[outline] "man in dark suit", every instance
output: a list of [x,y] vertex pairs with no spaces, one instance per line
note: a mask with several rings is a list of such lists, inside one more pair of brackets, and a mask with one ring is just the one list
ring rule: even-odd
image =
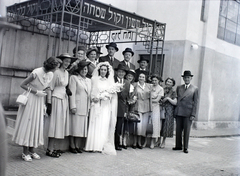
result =
[[[177,96],[177,105],[175,109],[176,127],[176,142],[175,146],[172,150],[182,150],[182,147],[184,153],[188,153],[188,145],[190,132],[192,121],[194,118],[195,120],[197,106],[198,104],[198,89],[197,87],[190,84],[191,81],[193,76],[189,70],[186,70],[182,76],[185,83],[185,84],[178,86],[176,90]],[[183,134],[183,147],[182,145],[182,132]]]
[[120,62],[122,64],[126,66],[130,69],[135,70],[135,65],[130,62],[130,61],[134,55],[134,53],[131,48],[126,48],[122,53],[124,57],[124,60]]
[[140,60],[136,61],[139,63],[139,68],[135,70],[136,74],[135,78],[135,82],[138,82],[138,78],[140,74],[140,73],[144,73],[147,77],[149,74],[149,72],[147,67],[149,62],[150,61],[146,58],[142,56],[140,56]]
[[116,69],[118,66],[120,62],[119,60],[114,57],[114,54],[119,50],[116,43],[112,42],[108,45],[106,45],[107,50],[108,54],[109,55],[104,56],[99,58],[99,62],[104,62],[106,61],[110,63],[110,65],[114,68],[112,69]]
[[128,110],[127,107],[127,100],[129,99],[130,83],[130,82],[125,79],[124,78],[129,69],[128,67],[121,64],[120,63],[116,69],[115,83],[116,82],[123,84],[123,87],[121,91],[119,92],[118,93],[118,103],[117,120],[115,132],[115,146],[116,150],[122,150],[122,146],[125,150],[127,147],[123,145],[125,144],[120,145],[121,136],[123,136],[124,122],[124,120]]

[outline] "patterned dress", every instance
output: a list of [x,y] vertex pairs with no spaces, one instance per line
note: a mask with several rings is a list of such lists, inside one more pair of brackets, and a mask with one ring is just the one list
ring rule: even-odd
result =
[[[173,105],[168,101],[166,101],[166,102],[162,104],[163,108],[165,108],[165,120],[163,124],[161,136],[166,137],[173,137],[174,123],[174,110],[175,106]],[[166,87],[164,89],[164,97],[168,97],[172,99],[175,99],[176,97],[176,93],[172,88],[170,89]]]

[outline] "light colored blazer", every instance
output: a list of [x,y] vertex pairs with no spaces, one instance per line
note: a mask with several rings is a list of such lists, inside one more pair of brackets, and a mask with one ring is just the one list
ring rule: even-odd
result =
[[137,83],[134,83],[134,93],[135,95],[133,96],[137,96],[137,100],[135,104],[134,110],[139,112],[144,113],[152,111],[152,102],[151,97],[152,85],[147,83],[145,83],[145,87],[143,91],[143,89],[139,87]]
[[72,96],[70,96],[70,109],[74,109],[75,108],[77,109],[76,114],[77,115],[81,115],[85,116],[89,114],[88,113],[90,108],[90,100],[91,84],[91,80],[88,78],[84,79],[80,76],[73,75],[70,77],[69,88],[72,92]]
[[176,91],[177,95],[177,105],[175,109],[175,115],[178,116],[188,117],[192,116],[196,116],[196,111],[198,103],[198,89],[197,87],[190,84],[190,85],[186,91],[184,83],[183,85],[177,87]]

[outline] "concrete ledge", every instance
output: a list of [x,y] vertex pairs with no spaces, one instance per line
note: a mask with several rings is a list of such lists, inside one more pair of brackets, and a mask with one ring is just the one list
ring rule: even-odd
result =
[[219,128],[240,128],[240,122],[238,121],[214,121],[204,122],[194,121],[192,126],[194,130],[195,129],[199,129],[202,130]]

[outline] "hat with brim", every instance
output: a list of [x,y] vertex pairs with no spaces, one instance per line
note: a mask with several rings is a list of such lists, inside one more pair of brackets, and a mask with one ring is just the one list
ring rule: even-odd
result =
[[77,54],[75,53],[81,50],[85,52],[86,52],[86,47],[82,45],[79,46],[74,48],[73,50],[73,54]]
[[87,58],[91,52],[94,51],[98,54],[104,54],[102,53],[97,49],[99,48],[93,47],[91,49],[90,47],[86,54]]
[[182,76],[183,77],[188,76],[193,77],[193,74],[192,76],[191,71],[187,70],[185,71],[184,72]]
[[114,69],[115,71],[122,70],[126,72],[130,71],[129,70],[129,67],[126,66],[122,64],[119,64],[117,68]]
[[67,59],[71,59],[71,63],[75,62],[78,58],[70,56],[68,53],[64,53],[56,57],[62,60]]
[[122,53],[123,55],[127,52],[131,53],[133,57],[134,55],[134,53],[131,48],[126,48]]
[[119,50],[116,43],[114,42],[109,43],[111,44],[106,45],[107,50],[109,47],[112,47],[116,49],[117,52]]
[[145,62],[149,63],[149,59],[145,57],[141,56],[140,55],[140,60],[136,61],[139,63],[142,61],[147,61]]
[[85,67],[86,66],[88,66],[92,63],[84,60],[82,61],[80,61],[77,66],[77,69],[75,70],[79,71]]
[[130,69],[131,70],[128,70],[127,74],[130,74],[134,76],[135,78],[136,72],[134,70]]

